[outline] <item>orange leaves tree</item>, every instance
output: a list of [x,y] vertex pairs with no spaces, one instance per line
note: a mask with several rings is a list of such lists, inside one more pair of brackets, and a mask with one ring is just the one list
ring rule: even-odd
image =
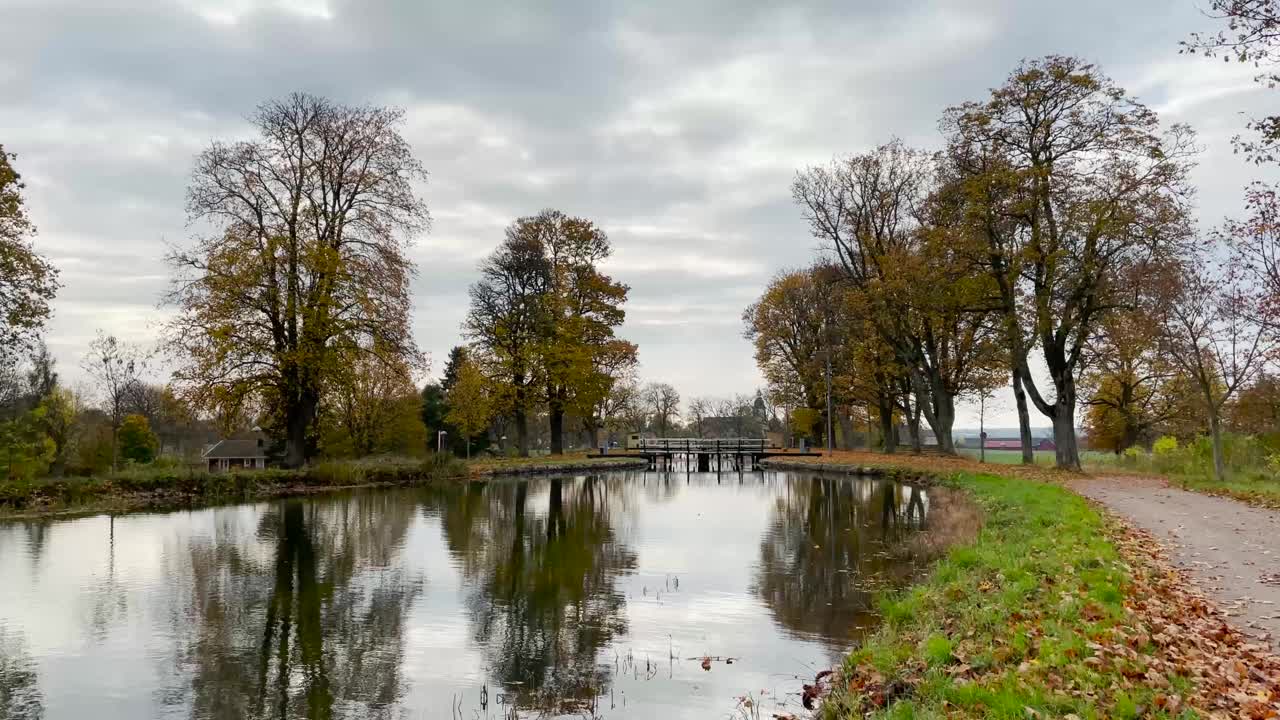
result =
[[790,409],[805,409],[811,411],[803,414],[813,425],[804,429],[804,435],[817,441],[822,439],[825,384],[823,354],[831,348],[841,293],[829,268],[815,267],[801,270],[785,271],[775,275],[760,298],[743,312],[744,336],[753,343],[756,362],[767,383],[773,401]]
[[175,250],[169,258],[176,274],[169,298],[178,312],[168,326],[167,341],[179,361],[174,379],[206,408],[238,407],[256,401],[268,409],[275,434],[285,441],[285,462],[292,467],[303,464],[314,452],[314,423],[326,384],[339,364],[359,355],[379,354],[389,361],[419,362],[409,323],[411,279],[415,271],[405,251],[413,236],[426,229],[430,217],[414,186],[426,173],[399,132],[404,112],[391,108],[345,106],[303,93],[262,104],[250,119],[258,136],[247,141],[215,142],[198,156],[188,191],[187,208],[192,223],[202,231],[191,248]]
[[[1019,378],[1037,409],[1053,422],[1058,467],[1078,469],[1080,464],[1075,432],[1076,380],[1089,340],[1108,315],[1130,304],[1129,283],[1136,267],[1179,255],[1189,237],[1187,172],[1193,148],[1189,129],[1176,125],[1164,133],[1155,113],[1125,93],[1094,66],[1072,57],[1052,56],[1022,63],[987,99],[950,108],[944,118],[949,167],[967,202],[964,216],[980,246],[970,257],[981,263],[997,286],[996,301]],[[1053,395],[1040,389],[1027,369],[1028,339],[1039,344],[1053,387]]]

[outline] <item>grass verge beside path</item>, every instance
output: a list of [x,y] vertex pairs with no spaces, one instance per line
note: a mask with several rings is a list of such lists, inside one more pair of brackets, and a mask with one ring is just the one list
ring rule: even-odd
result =
[[367,486],[404,486],[493,475],[605,469],[633,466],[643,461],[622,458],[588,459],[581,453],[554,457],[520,458],[490,458],[465,461],[448,456],[434,456],[426,460],[387,458],[353,461],[325,461],[297,470],[273,469],[213,473],[185,468],[133,468],[104,477],[70,478],[22,483],[0,482],[0,519],[71,513],[121,512],[241,501]]
[[1210,476],[1172,475],[1168,479],[1171,484],[1184,489],[1207,494],[1233,498],[1254,506],[1280,510],[1280,478],[1237,478],[1229,477],[1220,482]]
[[973,544],[953,549],[921,584],[882,600],[883,626],[848,656],[822,708],[825,718],[1105,718],[1280,718],[1280,662],[1265,645],[1252,643],[1224,622],[1223,618],[1164,557],[1156,541],[1105,516],[1090,503],[1054,481],[1067,476],[1043,468],[989,467],[974,473],[972,461],[938,457],[887,457],[845,452],[833,458],[793,459],[791,463],[845,470],[860,467],[930,472],[970,492],[985,512],[983,529]]

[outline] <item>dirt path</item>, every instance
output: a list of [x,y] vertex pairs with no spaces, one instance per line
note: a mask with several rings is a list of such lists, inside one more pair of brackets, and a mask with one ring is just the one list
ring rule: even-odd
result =
[[1167,487],[1163,482],[1146,478],[1116,478],[1102,477],[1072,483],[1078,492],[1099,502],[1165,541],[1172,560],[1191,572],[1203,588],[1248,636],[1270,641],[1274,648],[1280,649],[1280,512],[1251,507],[1237,501]]

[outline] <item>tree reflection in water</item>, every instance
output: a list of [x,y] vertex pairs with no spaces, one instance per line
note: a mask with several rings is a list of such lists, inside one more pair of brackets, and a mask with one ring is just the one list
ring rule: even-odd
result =
[[44,699],[39,687],[39,678],[33,661],[27,651],[21,634],[7,630],[0,621],[0,717],[9,720],[38,720],[44,717]]
[[404,689],[401,674],[405,617],[422,587],[421,580],[391,568],[414,514],[414,506],[386,493],[355,494],[331,503],[281,502],[260,518],[256,539],[237,546],[233,528],[206,541],[192,543],[189,558],[193,581],[190,596],[179,596],[174,622],[196,624],[196,630],[173,633],[185,645],[178,647],[178,682],[189,682],[190,688],[172,688],[167,697],[174,703],[189,704],[194,718],[391,718]]
[[823,641],[835,653],[842,652],[874,625],[874,594],[882,587],[904,584],[922,563],[933,559],[935,552],[913,540],[927,524],[926,507],[934,505],[934,497],[921,488],[865,479],[817,477],[786,479],[787,489],[776,501],[772,521],[760,544],[760,559],[752,588],[770,608],[776,622],[798,636]]
[[[617,578],[636,569],[636,555],[615,534],[612,512],[624,493],[621,484],[590,476],[585,479],[490,484],[484,490],[488,513],[477,512],[477,488],[443,497],[443,525],[448,545],[462,569],[469,589],[467,603],[475,639],[484,648],[490,675],[502,687],[504,703],[523,709],[571,714],[590,707],[610,684],[610,665],[599,663],[599,652],[626,631],[625,598],[617,586]],[[546,514],[534,511],[546,494]]]

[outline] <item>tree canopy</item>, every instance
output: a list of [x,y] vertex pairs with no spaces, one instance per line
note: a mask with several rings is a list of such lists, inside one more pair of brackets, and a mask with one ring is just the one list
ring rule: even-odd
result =
[[29,349],[51,314],[50,304],[59,288],[58,269],[34,250],[33,239],[37,230],[27,214],[23,193],[25,186],[13,165],[16,155],[9,153],[0,144],[0,363],[15,363],[23,350]]
[[252,140],[214,143],[197,158],[188,192],[187,207],[191,220],[207,230],[190,249],[175,251],[169,258],[177,273],[169,300],[179,311],[168,327],[167,338],[180,364],[174,378],[206,407],[235,407],[249,398],[261,400],[270,411],[276,433],[286,440],[286,463],[300,466],[315,450],[314,424],[328,380],[354,355],[376,355],[385,362],[421,363],[409,323],[413,266],[405,251],[414,236],[428,228],[429,212],[414,187],[426,174],[398,129],[405,117],[402,110],[368,106],[346,106],[304,93],[263,103],[250,119],[258,136]]

